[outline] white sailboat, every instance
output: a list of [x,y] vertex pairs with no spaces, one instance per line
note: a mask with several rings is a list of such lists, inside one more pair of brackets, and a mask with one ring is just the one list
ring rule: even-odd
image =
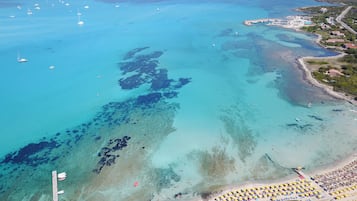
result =
[[30,10],[32,9],[28,9],[27,11],[27,15],[32,15],[34,13]]
[[82,14],[79,10],[78,8],[77,10],[77,16],[81,16]]
[[20,57],[20,55],[18,52],[17,61],[20,63],[28,62],[28,59]]
[[84,20],[83,22],[80,18],[81,15],[78,15],[78,20],[77,24],[81,26],[84,24]]

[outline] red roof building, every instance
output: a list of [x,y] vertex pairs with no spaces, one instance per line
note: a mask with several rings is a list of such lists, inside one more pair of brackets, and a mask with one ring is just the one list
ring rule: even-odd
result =
[[348,49],[357,49],[357,45],[352,43],[347,43],[343,45],[345,46],[344,47]]
[[327,42],[325,43],[342,43],[346,41],[343,39],[329,39],[325,41]]

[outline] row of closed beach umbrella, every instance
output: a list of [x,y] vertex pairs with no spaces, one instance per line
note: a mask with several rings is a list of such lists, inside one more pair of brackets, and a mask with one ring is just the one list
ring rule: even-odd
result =
[[[273,185],[269,185],[246,188],[242,188],[224,193],[213,198],[214,201],[237,201],[260,200],[276,200],[295,199],[300,200],[304,198],[313,198],[317,199],[326,198],[326,196],[330,196],[336,200],[344,199],[357,194],[357,160],[353,160],[351,163],[335,170],[325,173],[316,175],[310,178],[317,184],[315,184],[309,180],[301,179],[294,181]],[[319,185],[314,187],[313,185],[317,185]]]
[[328,192],[334,192],[342,188],[349,188],[357,184],[357,160],[355,160],[350,163],[342,168],[326,173],[322,174],[319,174],[310,178],[313,180],[323,189]]
[[353,185],[349,187],[340,188],[340,189],[334,191],[329,193],[332,196],[337,200],[348,197],[355,191],[357,190],[357,184],[356,184],[354,185]]
[[269,185],[250,188],[243,188],[236,190],[231,191],[219,196],[214,198],[215,201],[240,201],[257,200],[261,199],[268,200],[277,200],[278,198],[282,198],[287,196],[304,197],[314,197],[321,198],[321,192],[311,185],[311,182],[306,180],[291,181],[293,182],[284,183],[276,185]]

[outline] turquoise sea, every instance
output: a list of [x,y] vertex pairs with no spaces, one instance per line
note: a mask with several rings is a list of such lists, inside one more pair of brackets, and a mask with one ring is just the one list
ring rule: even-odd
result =
[[[260,25],[247,27],[242,24],[244,20],[297,14],[293,8],[323,4],[314,1],[258,0],[135,0],[131,1],[117,0],[0,0],[0,93],[0,200],[19,201],[52,200],[51,170],[67,171],[67,179],[58,184],[65,192],[59,200],[99,201],[174,200],[198,199],[226,186],[257,181],[275,179],[291,175],[291,167],[304,166],[309,171],[342,159],[357,150],[357,108],[350,103],[332,98],[320,89],[308,84],[295,60],[302,56],[324,56],[337,54],[320,48],[314,41],[316,36],[275,27]],[[28,62],[18,62],[17,58],[26,58]]]

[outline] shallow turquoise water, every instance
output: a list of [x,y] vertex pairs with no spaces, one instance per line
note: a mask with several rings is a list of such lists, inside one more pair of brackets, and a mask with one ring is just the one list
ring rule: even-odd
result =
[[[310,55],[321,56],[335,54],[322,49],[313,42],[314,36],[273,27],[259,26],[245,27],[242,22],[247,19],[266,17],[280,17],[293,14],[292,8],[318,4],[310,1],[287,2],[283,1],[197,1],[193,2],[179,1],[132,2],[70,1],[67,7],[63,1],[29,1],[6,5],[1,4],[0,37],[1,84],[0,117],[1,125],[0,146],[2,181],[9,181],[0,185],[0,200],[50,200],[50,183],[48,176],[53,169],[65,170],[70,176],[63,187],[66,191],[64,198],[78,200],[134,200],[170,198],[180,191],[188,197],[209,191],[213,187],[250,180],[277,178],[288,175],[290,167],[301,165],[311,169],[330,163],[355,151],[357,125],[355,107],[345,102],[332,99],[317,88],[307,84],[295,62],[296,57]],[[114,144],[126,140],[128,145],[116,150]],[[28,63],[18,63],[15,58],[19,55],[28,59]],[[132,183],[137,180],[145,187],[133,188]],[[140,66],[136,71],[124,70],[125,65],[134,68]],[[84,25],[77,25],[79,11]],[[124,79],[134,75],[141,75],[130,81]],[[30,189],[35,183],[41,190]],[[27,14],[29,8],[33,11],[32,16]],[[39,4],[40,10],[34,8],[35,3]],[[265,173],[260,170],[261,166],[265,166]],[[112,150],[106,154],[104,147]],[[116,161],[109,165],[111,157]],[[101,161],[103,157],[106,163],[102,166]],[[134,197],[139,193],[143,197]],[[127,85],[119,85],[126,81]]]

